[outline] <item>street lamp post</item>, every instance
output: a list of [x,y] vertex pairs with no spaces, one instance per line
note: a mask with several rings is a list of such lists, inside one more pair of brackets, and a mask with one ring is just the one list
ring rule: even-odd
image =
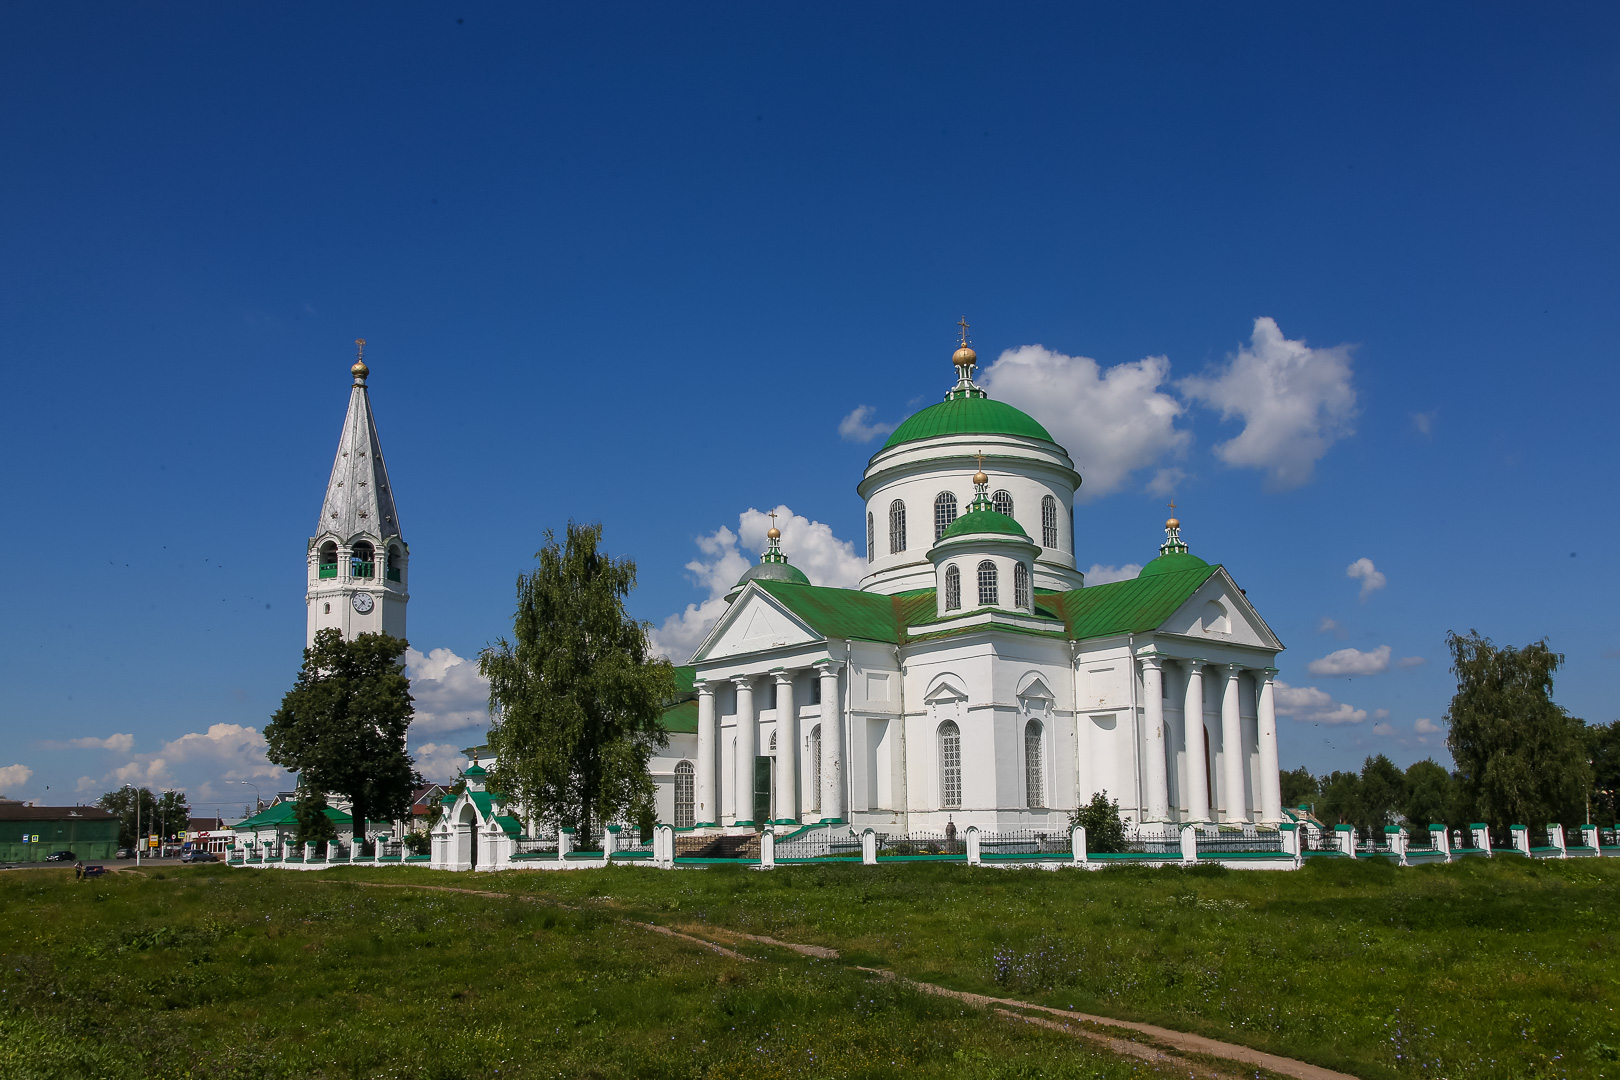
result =
[[140,790],[129,784],[123,785],[132,791],[135,803],[135,853],[136,867],[140,866],[140,843],[141,839],[140,830]]

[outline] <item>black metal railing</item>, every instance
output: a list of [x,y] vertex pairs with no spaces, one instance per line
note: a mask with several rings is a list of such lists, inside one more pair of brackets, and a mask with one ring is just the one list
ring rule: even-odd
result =
[[1281,854],[1285,851],[1280,831],[1246,828],[1234,829],[1196,830],[1195,837],[1198,855],[1246,854],[1250,853],[1271,854]]
[[796,838],[777,842],[774,847],[774,857],[779,860],[800,859],[860,859],[862,855],[862,843],[860,838],[846,833],[836,833],[831,830],[816,830]]
[[1172,830],[1147,829],[1138,831],[1126,838],[1125,853],[1129,854],[1173,858],[1179,858],[1182,853],[1180,834]]
[[1304,840],[1304,850],[1310,852],[1338,852],[1342,851],[1338,838],[1339,834],[1334,831],[1324,829],[1314,832],[1307,831]]
[[967,851],[965,836],[961,832],[951,838],[942,833],[914,833],[905,835],[895,835],[881,834],[877,836],[877,856],[882,857],[965,856]]
[[1070,853],[1070,839],[1067,833],[1054,830],[1015,830],[1011,831],[981,833],[979,839],[980,857],[1023,855],[1054,855]]
[[535,857],[556,856],[558,851],[558,842],[556,837],[519,837],[514,843],[513,856]]

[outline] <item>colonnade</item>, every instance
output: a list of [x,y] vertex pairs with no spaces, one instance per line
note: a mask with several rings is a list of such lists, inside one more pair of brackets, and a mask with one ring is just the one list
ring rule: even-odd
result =
[[721,798],[722,788],[719,722],[715,699],[716,688],[727,681],[736,688],[737,742],[732,783],[737,799],[736,826],[759,828],[768,823],[752,821],[755,760],[759,753],[760,718],[755,703],[755,685],[766,678],[775,682],[777,739],[774,781],[778,823],[797,822],[800,816],[799,706],[794,698],[794,680],[801,671],[812,670],[820,684],[820,739],[821,821],[845,820],[845,726],[839,691],[840,662],[822,661],[807,669],[778,669],[767,674],[740,675],[725,679],[700,681],[695,687],[698,697],[698,750],[694,814],[696,827],[721,825]]
[[[1182,665],[1186,678],[1183,714],[1187,758],[1186,820],[1201,822],[1220,820],[1234,823],[1253,821],[1246,795],[1248,789],[1246,759],[1242,751],[1242,728],[1238,679],[1247,669],[1255,680],[1259,776],[1253,802],[1261,821],[1272,823],[1282,820],[1273,682],[1276,668],[1250,668],[1236,663],[1215,663],[1199,658],[1171,658],[1152,653],[1139,656],[1144,694],[1143,735],[1144,747],[1143,782],[1148,821],[1169,821],[1169,733],[1166,728],[1164,704],[1164,667],[1167,662]],[[1221,765],[1220,789],[1225,796],[1220,807],[1213,805],[1203,726],[1206,671],[1220,697]]]

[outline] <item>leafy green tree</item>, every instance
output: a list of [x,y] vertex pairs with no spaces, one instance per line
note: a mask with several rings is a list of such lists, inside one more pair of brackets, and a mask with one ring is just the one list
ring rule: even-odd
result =
[[164,839],[186,829],[191,815],[185,791],[167,790],[159,795],[144,787],[138,788],[127,786],[106,793],[97,801],[97,806],[117,815],[119,819],[119,847],[134,847],[137,841],[136,810],[139,805],[139,836],[161,835]]
[[1381,837],[1384,827],[1391,825],[1407,798],[1405,775],[1385,755],[1379,754],[1365,759],[1360,779],[1352,823],[1366,836]]
[[524,807],[531,816],[593,836],[593,827],[619,817],[635,820],[651,805],[655,791],[647,767],[652,751],[668,740],[660,719],[664,706],[676,695],[672,664],[651,654],[646,625],[629,618],[623,602],[635,583],[636,568],[630,558],[615,559],[600,550],[601,526],[569,523],[562,545],[549,530],[534,573],[518,578],[512,642],[502,639],[479,654],[480,672],[490,680],[490,706],[494,721],[486,739],[497,760],[489,784]]
[[327,813],[329,805],[324,792],[300,788],[299,796],[294,809],[298,843],[330,843],[338,838],[337,825]]
[[1118,853],[1126,850],[1126,835],[1117,800],[1109,800],[1105,790],[1094,794],[1090,802],[1070,813],[1071,825],[1080,825],[1086,829],[1086,847],[1089,853]]
[[1604,724],[1589,724],[1586,729],[1588,758],[1593,774],[1588,821],[1600,822],[1611,826],[1620,821],[1620,721]]
[[1320,791],[1317,779],[1302,765],[1294,770],[1279,772],[1282,805],[1289,808],[1295,808],[1309,803],[1317,797]]
[[1319,782],[1320,797],[1316,811],[1319,818],[1327,825],[1354,823],[1359,813],[1361,776],[1354,772],[1335,771],[1320,777]]
[[1521,648],[1499,647],[1473,630],[1468,636],[1447,635],[1458,687],[1449,710],[1447,745],[1457,766],[1465,806],[1491,826],[1499,841],[1505,838],[1509,824],[1520,823],[1538,829],[1550,822],[1577,823],[1584,818],[1586,798],[1592,788],[1592,766],[1588,764],[1589,744],[1583,721],[1570,716],[1552,700],[1553,675],[1565,660],[1542,640]]
[[[305,650],[302,671],[265,730],[268,760],[299,774],[302,792],[342,794],[350,800],[356,838],[363,838],[366,820],[396,820],[409,815],[413,788],[421,782],[406,751],[405,735],[412,716],[412,700],[401,660],[408,643],[385,634],[361,634],[349,641],[333,628],[318,632],[314,644]],[[319,827],[311,815],[310,827]]]
[[1455,783],[1450,772],[1429,758],[1412,764],[1405,772],[1405,798],[1399,810],[1413,831],[1420,831],[1431,824],[1457,825],[1463,823],[1456,811]]

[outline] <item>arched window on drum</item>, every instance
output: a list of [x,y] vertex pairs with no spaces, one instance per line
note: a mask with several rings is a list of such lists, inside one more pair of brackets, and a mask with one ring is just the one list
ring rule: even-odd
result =
[[1045,495],[1042,500],[1042,546],[1049,549],[1057,549],[1059,545],[1058,530],[1058,516],[1056,500],[1052,495]]

